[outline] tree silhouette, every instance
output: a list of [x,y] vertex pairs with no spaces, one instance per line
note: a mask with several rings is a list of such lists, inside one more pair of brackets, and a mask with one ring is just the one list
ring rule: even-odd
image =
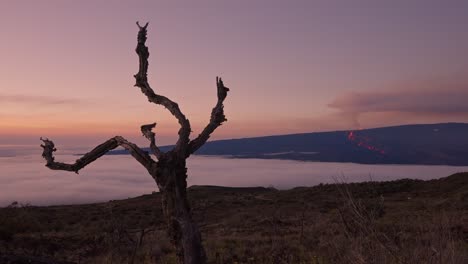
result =
[[136,52],[139,58],[139,71],[134,76],[136,80],[135,86],[140,88],[142,92],[150,102],[164,106],[177,119],[180,126],[178,133],[179,137],[175,146],[172,150],[165,152],[161,151],[156,144],[155,133],[151,130],[156,127],[156,123],[141,126],[141,132],[150,142],[150,148],[157,161],[153,160],[150,155],[133,143],[120,136],[114,137],[101,144],[71,164],[56,162],[53,154],[56,150],[54,143],[50,140],[41,138],[43,151],[42,155],[47,162],[46,166],[53,170],[64,170],[78,173],[78,171],[107,153],[107,152],[120,146],[126,149],[140,164],[144,166],[156,182],[162,196],[163,214],[166,220],[168,228],[168,233],[175,248],[180,263],[206,263],[206,255],[201,242],[201,236],[197,226],[193,221],[186,193],[187,181],[186,159],[203,145],[214,131],[218,127],[226,120],[224,113],[223,104],[229,90],[223,83],[221,78],[216,77],[218,101],[211,114],[210,122],[195,139],[190,140],[191,127],[189,121],[182,112],[177,103],[164,96],[155,93],[148,83],[147,77],[149,52],[146,44],[148,23],[142,26],[137,22],[139,28]]

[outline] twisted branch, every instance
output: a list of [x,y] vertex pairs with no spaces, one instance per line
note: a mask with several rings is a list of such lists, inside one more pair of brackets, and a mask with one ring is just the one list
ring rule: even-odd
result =
[[223,122],[227,121],[224,112],[224,107],[223,103],[227,95],[229,88],[225,87],[223,82],[221,78],[217,77],[216,79],[217,85],[217,90],[218,100],[216,106],[212,110],[210,121],[209,123],[199,135],[198,137],[192,140],[189,144],[189,149],[187,154],[189,155],[193,153],[199,149],[203,145],[204,145],[209,138],[211,134],[215,131],[215,129],[222,125]]
[[[147,78],[149,50],[145,44],[147,39],[147,30],[148,22],[143,27],[137,22],[139,28],[136,52],[139,57],[139,69],[138,73],[134,75],[136,82],[135,86],[139,87],[146,96],[150,102],[164,106],[178,121],[180,125],[179,133],[179,138],[175,147],[175,151],[181,158],[185,158],[196,151],[206,142],[217,127],[227,120],[224,114],[224,108],[223,103],[230,88],[225,87],[221,78],[216,77],[218,102],[212,111],[210,121],[198,137],[191,141],[189,139],[191,131],[190,122],[181,111],[178,104],[164,96],[156,94],[149,85]],[[43,158],[47,161],[46,165],[49,169],[71,171],[78,173],[78,171],[107,153],[111,150],[121,146],[130,152],[131,155],[147,169],[153,171],[156,167],[156,162],[144,151],[134,144],[120,136],[116,136],[99,145],[72,164],[56,162],[53,154],[56,150],[54,143],[50,140],[41,138],[44,144],[40,145],[43,149]],[[155,133],[151,131],[156,125],[156,123],[141,126],[141,130],[144,136],[150,140],[150,147],[155,156],[159,159],[164,153],[156,146],[155,139]]]
[[111,150],[121,146],[130,152],[131,155],[142,165],[149,170],[156,164],[147,153],[139,148],[139,147],[120,136],[116,136],[99,145],[89,152],[80,158],[76,160],[74,164],[69,164],[60,162],[56,162],[53,153],[57,150],[52,140],[40,138],[45,143],[40,145],[43,149],[42,157],[47,161],[46,165],[49,169],[56,170],[72,171],[76,173],[83,168],[107,153]]
[[147,29],[148,23],[141,27],[137,21],[139,29],[138,36],[138,43],[136,48],[136,52],[139,57],[139,69],[138,73],[134,75],[136,82],[135,86],[139,87],[146,96],[150,102],[164,106],[175,117],[176,117],[180,125],[179,136],[175,149],[177,153],[185,154],[189,141],[189,137],[191,130],[190,122],[181,111],[177,103],[164,96],[156,94],[150,86],[147,79],[148,63],[149,52],[147,46],[145,45],[147,38]]

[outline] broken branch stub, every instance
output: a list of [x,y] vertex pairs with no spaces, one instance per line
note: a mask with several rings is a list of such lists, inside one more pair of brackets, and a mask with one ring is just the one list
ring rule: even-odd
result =
[[156,123],[151,123],[153,124],[143,125],[141,127],[141,131],[144,137],[146,137],[149,141],[150,139],[150,147],[154,155],[159,159],[162,157],[160,156],[164,154],[163,153],[157,146],[155,142],[155,133],[151,130],[156,127]]

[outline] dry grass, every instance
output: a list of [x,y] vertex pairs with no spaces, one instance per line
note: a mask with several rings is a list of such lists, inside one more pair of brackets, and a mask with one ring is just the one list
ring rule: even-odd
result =
[[[459,174],[440,180],[427,182],[411,180],[404,180],[384,183],[338,184],[295,189],[284,191],[262,188],[194,187],[189,192],[195,219],[200,225],[210,263],[311,263],[315,264],[342,263],[428,263],[449,264],[468,263],[468,174]],[[0,210],[0,252],[28,255],[40,255],[76,263],[131,263],[176,263],[174,252],[165,234],[163,218],[160,214],[160,198],[158,193],[131,199],[90,205],[40,207],[14,205]]]

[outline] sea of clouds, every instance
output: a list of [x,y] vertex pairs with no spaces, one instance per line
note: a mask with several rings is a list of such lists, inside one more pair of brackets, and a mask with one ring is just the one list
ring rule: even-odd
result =
[[[39,146],[1,146],[0,151],[0,206],[5,206],[14,201],[36,205],[71,204],[98,202],[133,197],[157,191],[157,187],[153,179],[149,176],[144,168],[129,155],[119,155],[105,156],[91,164],[77,174],[71,172],[55,171],[46,168]],[[310,186],[322,183],[332,183],[338,181],[357,182],[373,180],[378,181],[399,179],[403,178],[426,179],[441,178],[460,171],[468,171],[468,167],[408,165],[367,165],[348,163],[305,162],[284,160],[238,159],[209,156],[191,156],[188,161],[189,185],[246,186],[273,186],[277,188],[284,189],[300,186]],[[72,153],[83,153],[76,150],[67,150],[57,153],[57,161],[74,162],[78,157]]]

